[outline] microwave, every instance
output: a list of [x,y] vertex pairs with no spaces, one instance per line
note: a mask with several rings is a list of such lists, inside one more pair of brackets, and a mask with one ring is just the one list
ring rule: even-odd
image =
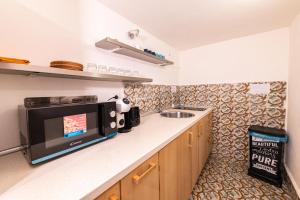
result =
[[21,144],[25,146],[24,154],[30,164],[34,165],[45,162],[97,143],[113,137],[117,134],[116,115],[116,102],[105,102],[103,103],[75,104],[48,106],[44,107],[31,107],[19,106],[19,114],[20,130]]

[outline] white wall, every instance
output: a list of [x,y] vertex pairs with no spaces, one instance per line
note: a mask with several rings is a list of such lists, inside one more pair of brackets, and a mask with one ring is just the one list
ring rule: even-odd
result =
[[119,55],[109,53],[94,46],[96,42],[108,36],[112,37],[133,45],[137,44],[163,53],[172,60],[176,61],[177,54],[175,49],[141,29],[141,38],[137,41],[132,41],[128,37],[126,32],[139,27],[104,6],[96,0],[45,0],[41,1],[37,0],[0,0],[1,13],[1,39],[0,37],[1,46],[0,55],[5,56],[27,58],[31,60],[33,64],[48,66],[51,60],[64,59],[78,61],[84,64],[90,62],[139,70],[144,75],[153,78],[156,83],[169,83],[173,84],[176,79],[176,67],[172,66],[168,67],[161,67]]
[[209,45],[191,49],[181,52],[180,53],[180,59],[179,82],[181,84],[218,83],[227,83],[261,81],[272,81],[287,80],[287,71],[289,59],[289,28],[283,28],[277,30],[235,39]]
[[[141,29],[141,38],[137,41],[130,41],[127,36],[127,31],[138,28],[137,26],[104,6],[96,0],[45,0],[41,1],[37,0],[1,0],[0,3],[0,42],[1,46],[0,51],[0,56],[22,58],[29,59],[32,64],[48,67],[51,60],[70,60],[79,62],[85,64],[89,62],[114,66],[140,71],[142,75],[153,78],[155,83],[170,84],[176,83],[177,77],[177,67],[173,65],[169,67],[160,67],[140,61],[119,55],[109,53],[94,46],[95,42],[109,36],[131,44],[149,48],[163,53],[171,60],[177,61],[177,53],[175,49]],[[35,78],[7,75],[0,75],[0,126],[2,130],[0,133],[0,150],[19,145],[17,105],[22,104],[25,97],[36,96],[51,96],[64,95],[68,96],[75,95],[93,94],[98,95],[99,99],[104,101],[109,97],[117,93],[122,93],[124,86],[120,83],[107,83],[90,81],[70,80],[37,77]]]
[[300,120],[300,92],[299,94],[300,82],[299,76],[300,74],[300,15],[299,15],[295,20],[291,26],[290,31],[290,41],[291,45],[290,52],[290,61],[288,83],[288,127],[289,141],[286,147],[286,164],[287,170],[294,185],[300,197],[300,128],[299,124]]

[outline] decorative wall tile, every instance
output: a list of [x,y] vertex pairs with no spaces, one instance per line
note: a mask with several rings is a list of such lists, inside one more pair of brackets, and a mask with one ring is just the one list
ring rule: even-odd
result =
[[251,84],[248,83],[235,83],[237,84],[233,84],[234,93],[244,93],[244,94],[248,93],[249,89],[249,85]]
[[233,102],[231,106],[232,106],[232,110],[231,114],[235,116],[235,118],[245,118],[243,119],[247,118],[247,121],[250,115],[250,109],[248,104],[246,103],[239,103]]
[[271,95],[273,93],[277,93],[286,94],[286,82],[280,81],[276,81],[278,82],[270,82],[270,91]]
[[270,107],[283,107],[284,105],[285,99],[286,101],[286,96],[285,94],[277,93],[273,93],[269,95],[268,98],[267,106]]
[[[180,102],[179,91],[180,88],[177,85],[176,88],[178,92],[174,93],[171,92],[171,86],[161,85],[152,85],[146,84],[148,85],[138,84],[126,84],[125,86],[124,93],[131,103],[132,106],[139,106],[141,110],[142,113],[167,109],[171,107],[172,103],[177,105]],[[193,102],[196,99],[192,99]]]
[[[255,105],[250,105],[249,109],[250,117],[257,117],[262,116],[262,118],[265,114],[266,110],[266,105],[264,104],[257,104]],[[266,119],[264,118],[263,118],[264,120]]]
[[133,106],[140,106],[138,107],[142,110],[146,110],[145,105],[146,107],[145,102],[146,101],[142,98],[137,98],[135,102],[135,105]]
[[244,93],[236,92],[234,89],[233,94],[233,98],[232,100],[235,104],[236,102],[236,105],[240,104],[243,105],[247,104],[248,100],[248,97],[246,93]]
[[134,86],[134,94],[139,97],[144,97],[145,96],[144,93],[145,86],[141,84],[137,84],[135,85]]
[[262,95],[258,94],[256,95],[252,94],[248,94],[249,101],[251,104],[258,105],[265,105],[267,101],[267,95]]
[[217,106],[219,102],[220,101],[217,93],[214,93],[210,91],[209,92],[207,96],[207,101],[208,105],[213,106]]

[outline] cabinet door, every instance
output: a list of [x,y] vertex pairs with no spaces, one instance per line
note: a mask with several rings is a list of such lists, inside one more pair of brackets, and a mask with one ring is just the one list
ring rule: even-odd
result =
[[156,154],[141,165],[131,172],[131,173],[121,180],[121,194],[122,200],[159,200],[159,181],[158,158],[158,154]]
[[178,156],[178,142],[177,144],[178,139],[175,139],[174,141],[169,144],[163,149],[159,152],[159,162],[160,190],[160,200],[180,200],[178,197],[179,186],[178,177],[178,161],[179,163]]
[[117,183],[98,197],[97,196],[96,200],[118,200],[122,199],[120,197],[120,183]]
[[204,124],[202,119],[198,124],[198,156],[198,175],[200,175],[203,168],[205,164],[205,160],[207,152],[206,147],[207,149],[207,143],[205,139],[204,132]]
[[191,193],[192,189],[192,168],[191,163],[192,165],[191,158],[192,160],[191,151],[191,133],[190,135],[191,130],[189,130],[178,137],[178,174],[179,192],[178,197],[179,195],[179,200],[184,200],[188,199]]
[[205,161],[206,161],[211,151],[212,147],[212,133],[211,135],[212,129],[212,113],[210,113],[206,116],[205,117],[203,122],[204,138],[205,142],[206,140],[206,146],[207,148],[206,147]]
[[208,135],[208,150],[209,150],[208,154],[210,154],[212,150],[213,144],[212,128],[213,124],[212,123],[212,113],[210,113],[208,117],[208,129],[207,127]]
[[198,124],[198,164],[199,162],[198,169],[198,173],[200,174],[203,168],[212,149],[212,118],[212,114],[210,113],[202,119],[200,121]]
[[198,174],[199,168],[199,161],[198,156],[199,158],[198,135],[198,126],[197,124],[193,126],[191,132],[189,132],[190,136],[189,135],[191,142],[190,140],[191,145],[191,149],[192,159],[192,185],[193,187],[196,183],[198,178],[199,172]]

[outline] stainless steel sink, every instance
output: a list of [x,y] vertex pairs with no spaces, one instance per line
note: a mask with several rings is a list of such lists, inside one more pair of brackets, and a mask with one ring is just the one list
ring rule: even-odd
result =
[[204,111],[208,108],[200,107],[191,107],[179,105],[172,108],[175,108],[173,109],[187,110],[202,111]]
[[186,112],[174,111],[170,111],[168,112],[162,112],[160,115],[164,117],[171,118],[188,118],[196,116],[192,113]]

